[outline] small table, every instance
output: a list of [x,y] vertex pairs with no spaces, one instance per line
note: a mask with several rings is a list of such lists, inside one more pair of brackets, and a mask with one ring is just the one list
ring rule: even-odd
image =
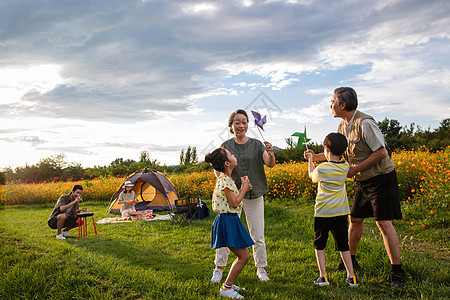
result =
[[[87,236],[87,226],[86,217],[92,216],[93,226],[94,226],[95,234],[97,237],[97,232],[94,217],[94,212],[88,212],[86,213],[79,213],[77,214],[78,220],[79,234],[79,238],[83,237],[83,238]],[[84,224],[84,229],[83,227]]]

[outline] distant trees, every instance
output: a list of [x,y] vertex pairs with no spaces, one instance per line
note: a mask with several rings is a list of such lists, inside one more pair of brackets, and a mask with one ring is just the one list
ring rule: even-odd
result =
[[[303,154],[306,149],[306,147],[303,143],[302,148],[298,147],[297,143],[295,143],[292,137],[290,137],[285,139],[287,146],[285,149],[281,149],[277,150],[274,146],[275,151],[274,151],[277,163],[281,163],[293,161],[297,162],[304,161]],[[323,152],[323,146],[320,144],[312,143],[308,143],[308,148],[313,150],[316,154],[317,153]]]
[[175,166],[170,166],[165,168],[165,173],[175,173],[192,172],[210,169],[211,168],[209,164],[205,162],[199,163],[198,160],[198,156],[196,147],[189,146],[186,150],[184,149],[181,150],[179,160],[179,165]]
[[[378,122],[380,129],[384,136],[387,144],[392,151],[405,149],[406,150],[418,149],[422,147],[434,152],[445,148],[450,145],[450,118],[445,119],[440,123],[440,127],[431,132],[431,129],[423,130],[418,126],[413,123],[408,126],[402,127],[398,120],[390,119],[385,118],[382,122]],[[275,151],[277,162],[280,163],[291,161],[304,161],[303,152],[307,149],[304,145],[301,149],[293,141],[292,136],[286,139],[287,148]],[[311,143],[307,146],[316,153],[323,152],[323,145]]]
[[425,147],[431,151],[441,150],[450,145],[450,118],[444,119],[440,124],[439,128],[432,131],[430,128],[423,130],[418,126],[413,123],[408,126],[402,127],[398,121],[385,118],[382,122],[378,122],[380,129],[385,137],[386,142],[393,152],[395,150],[407,149],[406,150],[418,149],[421,147]]
[[87,179],[91,179],[100,176],[125,176],[143,168],[156,169],[162,170],[163,167],[159,166],[158,161],[150,158],[148,151],[143,150],[140,154],[140,162],[129,159],[118,158],[114,160],[107,166],[96,166],[88,168],[84,168],[78,163],[68,163],[64,155],[62,154],[41,159],[36,165],[27,165],[13,169],[9,167],[4,170],[0,175],[0,184],[1,182],[1,174],[4,174],[5,181],[19,181],[29,183],[34,182],[57,181],[71,181]]
[[88,171],[89,174],[96,174],[102,176],[125,176],[144,168],[152,169],[161,170],[161,167],[156,159],[151,159],[148,151],[144,150],[140,152],[139,160],[138,162],[131,159],[118,158],[111,162],[110,166],[94,166],[93,168],[89,168]]
[[0,185],[4,185],[6,182],[6,177],[5,172],[0,172]]
[[53,156],[41,159],[36,165],[26,165],[22,167],[18,167],[13,170],[10,168],[6,168],[5,173],[6,179],[15,181],[22,180],[30,182],[47,181],[51,181],[57,178],[59,179],[63,174],[63,169],[66,167],[67,163],[63,154]]
[[180,165],[184,165],[186,166],[191,165],[198,164],[198,157],[196,147],[192,147],[190,146],[186,149],[186,153],[182,148],[180,155]]
[[[198,164],[198,156],[196,147],[190,147],[181,150],[179,166],[161,166],[156,159],[151,159],[149,152],[145,150],[141,151],[138,162],[131,159],[116,158],[109,165],[84,168],[78,163],[68,163],[63,154],[43,158],[35,165],[27,165],[13,169],[10,167],[0,170],[0,184],[9,181],[36,182],[49,181],[90,179],[100,176],[125,176],[144,168],[153,169],[167,173],[192,172],[211,169],[210,165],[204,162]],[[402,127],[398,121],[385,118],[384,120],[378,123],[388,145],[393,151],[404,149],[408,150],[415,149],[425,146],[430,151],[437,151],[450,145],[450,118],[444,119],[438,128],[432,131],[431,129],[423,130],[414,124]],[[291,137],[285,139],[287,146],[284,150],[274,146],[276,158],[278,163],[293,161],[304,161],[303,153],[306,149],[305,144],[300,149]],[[322,144],[309,143],[308,147],[317,153],[323,152]]]

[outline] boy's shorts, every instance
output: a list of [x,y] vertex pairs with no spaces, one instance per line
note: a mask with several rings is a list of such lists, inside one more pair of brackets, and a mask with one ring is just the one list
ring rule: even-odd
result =
[[335,249],[342,252],[349,250],[348,239],[348,215],[342,215],[344,216],[328,217],[314,217],[314,227],[315,235],[314,246],[316,250],[321,250],[325,249],[328,238],[329,231],[331,231],[335,241]]
[[355,181],[355,193],[350,215],[356,218],[364,218],[375,217],[375,221],[398,219],[402,219],[402,215],[400,205],[398,193],[398,184],[396,171],[394,169],[392,172],[376,176],[370,179],[363,181]]
[[[67,215],[64,223],[63,228],[67,228],[78,227],[78,218],[72,219],[74,218],[67,218]],[[57,229],[57,216],[54,216],[48,220],[48,224],[50,228],[55,229]]]

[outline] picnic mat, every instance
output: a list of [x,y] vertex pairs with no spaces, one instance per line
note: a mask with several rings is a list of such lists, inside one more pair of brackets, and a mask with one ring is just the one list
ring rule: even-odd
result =
[[[134,222],[136,222],[128,218],[124,217],[117,217],[115,218],[104,218],[98,221],[96,221],[96,224],[104,224],[117,223]],[[168,214],[164,215],[158,215],[152,219],[147,219],[135,220],[138,221],[146,221],[165,220],[170,220],[170,215]]]

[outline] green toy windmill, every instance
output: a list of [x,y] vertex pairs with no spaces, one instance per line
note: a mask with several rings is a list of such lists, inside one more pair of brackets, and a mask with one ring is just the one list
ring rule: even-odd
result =
[[304,143],[306,147],[308,150],[307,142],[311,140],[312,139],[307,138],[306,133],[306,128],[305,126],[304,133],[297,132],[291,135],[291,136],[295,136],[298,137],[298,141],[297,146],[300,148],[302,148],[302,146]]

